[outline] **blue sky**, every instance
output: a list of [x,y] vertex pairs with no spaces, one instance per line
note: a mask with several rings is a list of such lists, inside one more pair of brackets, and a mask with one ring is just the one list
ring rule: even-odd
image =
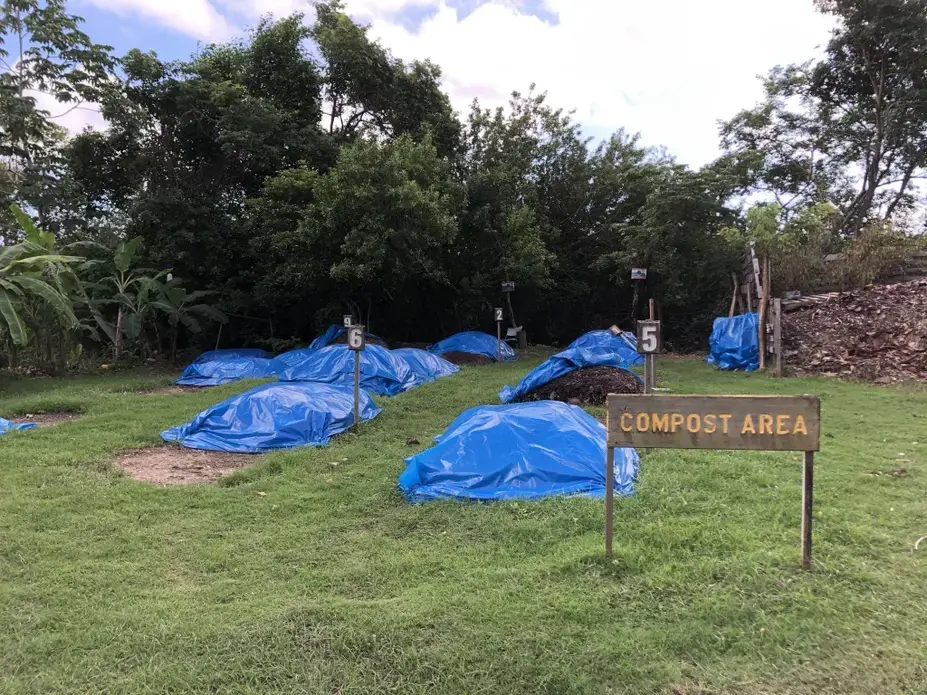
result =
[[[503,105],[512,90],[526,91],[532,82],[548,92],[552,104],[573,110],[589,135],[599,139],[620,128],[639,133],[645,145],[663,145],[682,162],[699,166],[717,156],[717,122],[755,103],[762,95],[757,76],[775,65],[811,59],[826,41],[831,22],[815,12],[812,0],[514,0],[347,0],[348,11],[358,20],[370,24],[372,34],[403,59],[430,58],[444,68],[444,84],[456,108],[464,113],[474,97],[487,106]],[[85,30],[98,42],[111,44],[119,56],[131,48],[154,50],[165,60],[191,55],[199,42],[221,41],[240,34],[266,12],[282,16],[295,10],[310,11],[305,0],[71,0],[69,8],[86,18]],[[85,111],[82,122],[64,123],[71,129],[94,121]]]

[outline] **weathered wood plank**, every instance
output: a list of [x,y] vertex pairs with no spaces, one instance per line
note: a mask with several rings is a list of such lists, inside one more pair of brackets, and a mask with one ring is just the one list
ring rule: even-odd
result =
[[805,451],[818,451],[820,435],[820,400],[814,396],[767,396],[641,395],[609,394],[608,399],[608,441],[611,446],[625,446],[650,448]]

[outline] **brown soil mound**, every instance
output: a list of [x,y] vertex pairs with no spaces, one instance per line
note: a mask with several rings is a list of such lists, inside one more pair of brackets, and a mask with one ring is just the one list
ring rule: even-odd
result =
[[49,411],[39,413],[22,415],[11,419],[11,421],[17,424],[34,423],[40,427],[50,427],[79,418],[81,413],[66,411]]
[[257,456],[193,450],[174,446],[161,446],[124,452],[115,463],[136,479],[150,482],[156,485],[172,485],[211,482],[236,469],[250,465],[261,459]]
[[440,356],[456,365],[488,365],[494,361],[485,356],[476,354],[459,351],[452,351],[441,354]]
[[882,286],[871,286],[858,291],[842,294],[825,302],[783,315],[783,349],[785,365],[799,374],[818,374],[847,377],[883,383],[911,379],[927,380],[927,279]]
[[[369,344],[381,346],[387,348],[389,347],[386,342],[379,338],[368,335],[366,338],[366,343]],[[348,337],[347,333],[344,333],[335,339],[332,344],[347,344]]]
[[577,405],[587,405],[600,406],[605,405],[608,393],[620,394],[625,393],[634,394],[642,392],[642,384],[634,375],[624,370],[611,367],[600,366],[580,369],[551,381],[519,399],[519,401],[557,400]]

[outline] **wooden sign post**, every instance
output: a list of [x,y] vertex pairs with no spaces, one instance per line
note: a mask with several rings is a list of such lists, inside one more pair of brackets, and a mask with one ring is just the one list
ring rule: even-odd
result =
[[743,450],[804,451],[802,499],[801,546],[803,568],[810,570],[812,543],[813,457],[820,444],[820,399],[815,396],[779,396],[621,395],[609,394],[607,405],[606,518],[605,539],[607,556],[612,556],[614,447]]
[[644,394],[650,394],[656,384],[655,356],[661,347],[661,325],[659,321],[652,320],[638,322],[637,348],[639,353],[644,355],[645,362],[644,369]]
[[343,316],[343,328],[350,328],[353,324],[353,315],[347,314]]
[[503,320],[503,309],[497,306],[494,310],[494,316],[497,326],[497,349],[496,360],[499,364],[502,360],[502,350],[501,345],[502,341],[501,334],[501,328]]
[[365,329],[363,325],[353,325],[348,328],[348,348],[354,352],[354,424],[357,425],[360,421],[360,379],[361,353],[365,348]]

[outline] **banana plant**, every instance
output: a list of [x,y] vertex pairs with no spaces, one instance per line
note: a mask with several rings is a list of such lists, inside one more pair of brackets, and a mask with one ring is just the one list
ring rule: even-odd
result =
[[74,313],[72,303],[63,286],[64,278],[73,276],[72,265],[85,261],[83,257],[51,252],[54,248],[54,234],[37,229],[31,219],[16,204],[10,207],[25,232],[25,241],[0,249],[0,319],[7,329],[11,342],[15,345],[24,345],[28,342],[29,334],[21,315],[23,303],[38,300],[48,305],[60,316],[68,328],[76,326],[78,322]]
[[211,306],[198,301],[215,293],[210,291],[199,291],[187,292],[180,284],[180,278],[174,278],[160,286],[160,298],[152,303],[152,307],[164,313],[172,330],[171,357],[172,362],[176,361],[176,357],[179,329],[181,324],[192,333],[199,333],[202,329],[199,318],[215,321],[224,325],[228,320],[226,314]]

